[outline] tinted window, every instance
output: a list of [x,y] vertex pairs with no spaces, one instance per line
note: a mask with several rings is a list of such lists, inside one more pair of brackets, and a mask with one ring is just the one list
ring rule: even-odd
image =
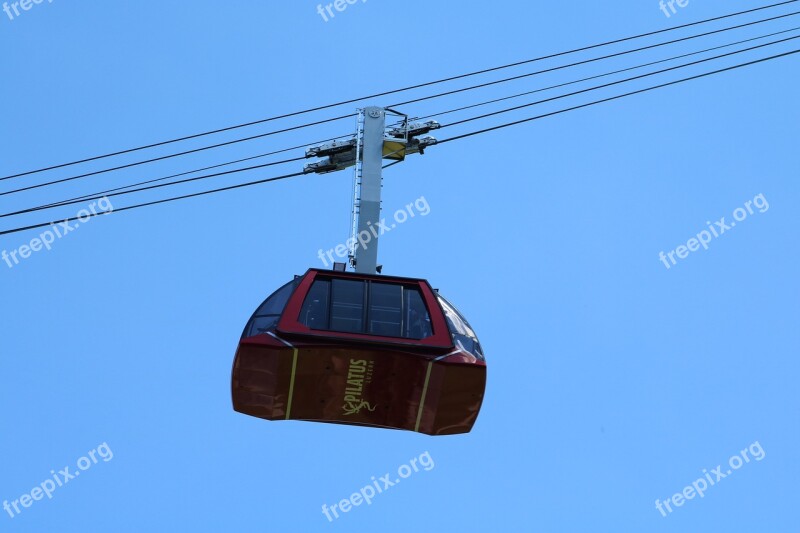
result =
[[343,332],[364,333],[364,282],[355,280],[345,280],[333,279],[332,284],[332,302],[331,309],[330,330]]
[[384,336],[400,337],[403,317],[402,309],[403,297],[402,299],[403,286],[399,285],[371,282],[370,287],[369,328],[369,333]]
[[243,334],[243,337],[249,337],[265,333],[275,328],[285,307],[295,288],[297,282],[293,281],[283,286],[270,296],[258,309],[249,322]]
[[335,279],[331,280],[317,279],[312,286],[301,310],[300,322],[312,329],[364,334],[389,337],[401,337],[415,339],[421,339],[432,335],[430,315],[419,290],[414,287],[407,287],[402,284]]
[[482,359],[484,358],[481,346],[475,333],[464,317],[458,312],[456,308],[440,295],[438,295],[439,301],[444,311],[447,323],[449,328],[455,345],[459,348],[467,351]]
[[330,281],[326,280],[317,280],[313,284],[304,302],[299,319],[300,323],[312,329],[329,329],[329,312],[330,306],[329,301],[330,285]]
[[430,315],[419,290],[414,288],[404,290],[404,307],[405,311],[403,336],[408,338],[417,339],[421,339],[432,335],[432,329]]

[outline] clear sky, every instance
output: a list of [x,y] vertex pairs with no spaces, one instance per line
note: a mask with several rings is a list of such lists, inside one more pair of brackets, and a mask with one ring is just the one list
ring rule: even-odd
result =
[[[425,277],[464,312],[480,336],[489,362],[485,405],[471,434],[437,438],[406,432],[256,419],[233,412],[230,397],[231,362],[244,323],[263,299],[294,275],[322,265],[316,254],[347,239],[352,171],[306,177],[94,219],[11,268],[0,261],[0,502],[18,499],[95,449],[96,465],[14,516],[0,508],[0,531],[289,531],[796,532],[800,445],[798,227],[800,153],[797,148],[799,55],[441,145],[385,171],[384,203],[387,214],[424,196],[431,212],[400,225],[380,242],[385,274]],[[119,2],[46,0],[11,18],[1,11],[0,176],[455,75],[763,5],[757,1],[690,2],[667,17],[656,0],[607,2],[357,2],[326,22],[311,2]],[[1,213],[350,133],[355,124],[349,119],[202,153],[0,198]],[[405,107],[400,110],[420,116],[799,26],[800,16]],[[797,40],[718,61],[436,132],[439,139],[798,48]],[[0,192],[165,154],[353,112],[351,105],[121,158],[0,182]],[[664,35],[361,103],[384,105],[666,40]],[[321,511],[426,452],[434,464],[330,523]],[[115,207],[298,171],[303,161],[112,200]],[[672,496],[720,466],[731,474],[678,507]],[[0,221],[0,229],[74,216],[84,204]],[[568,91],[559,90],[442,117],[442,123]],[[677,37],[797,10],[789,7],[672,34]],[[42,230],[0,237],[0,251],[19,250]],[[738,207],[746,217],[717,238],[704,236],[724,216],[729,227]],[[744,450],[750,460],[734,471],[728,459]],[[659,513],[655,500],[669,501],[673,513]]]

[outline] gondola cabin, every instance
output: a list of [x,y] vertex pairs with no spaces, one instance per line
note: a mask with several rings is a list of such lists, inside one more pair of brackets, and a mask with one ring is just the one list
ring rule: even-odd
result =
[[407,430],[433,435],[469,433],[476,420],[483,400],[486,378],[486,365],[482,349],[474,332],[462,315],[425,280],[311,269],[276,291],[259,307],[246,326],[235,357],[232,379],[233,406],[236,411],[269,420],[300,420]]

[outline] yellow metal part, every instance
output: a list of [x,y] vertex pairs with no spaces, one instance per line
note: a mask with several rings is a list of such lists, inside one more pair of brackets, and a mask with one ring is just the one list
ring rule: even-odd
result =
[[383,158],[398,161],[403,161],[406,156],[407,147],[406,143],[399,141],[384,141],[383,148]]

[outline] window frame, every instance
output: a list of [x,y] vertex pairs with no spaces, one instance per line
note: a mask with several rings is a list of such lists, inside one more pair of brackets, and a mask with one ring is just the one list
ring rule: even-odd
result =
[[[325,327],[314,327],[304,324],[312,330],[316,331],[362,335],[368,335],[374,337],[387,337],[397,339],[421,341],[433,336],[433,327],[430,309],[418,286],[406,283],[388,282],[383,280],[363,279],[345,279],[323,276],[318,276],[311,285],[304,299],[302,310],[307,308],[308,301],[317,283],[327,283],[327,308],[325,314],[326,320]],[[337,281],[360,283],[362,287],[361,310],[361,327],[359,331],[351,331],[332,328],[332,323],[335,317],[334,309],[336,305],[334,294],[335,286]],[[373,303],[376,298],[372,288],[377,286],[399,287],[400,291],[398,300],[400,305],[397,309],[399,316],[398,324],[401,335],[379,334],[371,332],[373,319],[376,314]],[[425,337],[417,338],[402,335],[405,329],[406,314],[410,310],[406,304],[406,299],[408,291],[414,291],[419,295],[419,299],[425,310],[426,317],[431,326],[431,333]]]
[[[296,335],[372,344],[388,344],[422,348],[453,349],[454,345],[441,308],[436,298],[436,294],[428,282],[421,279],[376,275],[361,274],[349,272],[344,273],[318,269],[309,269],[303,277],[283,315],[277,329],[279,333],[290,336]],[[350,279],[402,285],[417,290],[430,319],[431,334],[423,339],[378,335],[366,333],[349,333],[310,328],[300,321],[300,315],[306,298],[310,291],[312,284],[318,279]]]

